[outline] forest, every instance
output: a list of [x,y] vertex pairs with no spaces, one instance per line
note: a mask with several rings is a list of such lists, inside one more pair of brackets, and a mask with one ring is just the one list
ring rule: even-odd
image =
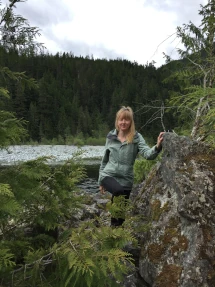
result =
[[[158,68],[151,63],[142,65],[122,59],[110,60],[87,57],[75,57],[72,52],[53,55],[46,53],[35,39],[39,32],[38,27],[31,27],[27,19],[15,14],[15,8],[22,0],[9,0],[7,6],[0,6],[0,147],[5,148],[13,144],[36,142],[41,143],[49,143],[74,144],[74,137],[85,141],[89,139],[102,139],[103,144],[108,130],[114,128],[115,112],[123,105],[132,107],[134,111],[136,129],[148,139],[149,143],[154,141],[159,131],[174,130],[177,134],[187,136],[196,141],[204,141],[213,149],[215,144],[215,44],[215,0],[210,0],[205,6],[201,5],[199,13],[202,18],[201,24],[198,28],[192,22],[176,28],[176,35],[183,45],[183,49],[178,49],[179,59],[174,61],[166,54],[166,64]],[[129,270],[129,266],[134,265],[131,255],[123,249],[128,242],[136,243],[135,232],[135,218],[126,222],[126,228],[113,229],[105,225],[102,219],[97,217],[77,224],[73,220],[75,216],[90,199],[78,191],[77,183],[87,176],[83,167],[75,158],[54,169],[47,165],[47,158],[40,158],[0,170],[0,286],[12,286],[94,287],[101,286],[120,286],[115,282],[121,282]]]
[[[71,53],[58,53],[54,55],[50,54],[43,49],[33,48],[27,52],[22,50],[16,31],[2,25],[2,37],[0,49],[0,66],[4,67],[5,75],[0,78],[0,86],[6,87],[10,97],[5,100],[3,106],[4,110],[13,113],[17,119],[22,119],[25,123],[28,134],[23,141],[27,142],[31,141],[42,142],[54,140],[66,144],[72,137],[90,138],[88,137],[98,138],[105,137],[107,132],[114,127],[115,112],[122,106],[131,106],[134,111],[136,128],[143,136],[153,139],[160,131],[174,130],[181,134],[190,134],[194,125],[199,129],[203,129],[204,115],[210,115],[209,122],[212,117],[210,110],[213,105],[213,98],[203,97],[208,93],[206,89],[213,88],[214,75],[213,71],[214,59],[214,43],[212,39],[214,31],[213,25],[210,20],[200,32],[192,23],[182,28],[178,27],[177,34],[186,48],[183,52],[178,48],[179,60],[171,61],[170,57],[166,55],[166,64],[158,68],[154,67],[153,62],[142,65],[122,59],[111,60],[101,59],[93,59],[93,57],[76,57]],[[206,44],[204,37],[206,28],[209,32],[208,41]],[[20,73],[18,78],[12,77],[10,73]],[[189,40],[185,33],[193,33]],[[12,27],[17,19],[13,19],[14,23],[9,23]],[[37,28],[33,27],[34,33],[38,32]],[[201,132],[208,135],[208,131]],[[26,78],[30,80],[30,85]],[[29,29],[28,33],[32,33]]]
[[[113,60],[96,60],[85,57],[75,57],[71,54],[66,53],[53,55],[45,54],[39,54],[27,56],[18,54],[17,51],[6,51],[4,47],[0,47],[0,65],[3,67],[7,66],[12,72],[24,72],[29,77],[35,79],[37,85],[29,88],[21,82],[13,81],[1,78],[1,85],[6,85],[11,96],[5,104],[5,109],[15,114],[17,118],[26,120],[29,139],[40,142],[47,138],[49,140],[62,138],[65,140],[70,136],[76,136],[82,133],[84,137],[100,137],[105,136],[109,129],[113,129],[116,111],[123,105],[130,106],[136,111],[135,116],[136,125],[138,130],[152,137],[162,129],[161,122],[157,120],[145,126],[144,126],[152,113],[150,110],[146,113],[141,112],[142,105],[151,105],[155,101],[160,108],[162,102],[169,98],[169,91],[172,84],[163,84],[164,77],[170,75],[171,70],[168,66],[157,69],[151,63],[144,66],[121,59]],[[175,128],[174,118],[171,113],[165,118],[167,128]]]

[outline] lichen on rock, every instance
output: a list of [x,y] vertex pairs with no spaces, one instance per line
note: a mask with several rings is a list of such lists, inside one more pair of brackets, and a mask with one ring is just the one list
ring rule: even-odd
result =
[[163,148],[163,152],[161,162],[154,168],[148,179],[140,185],[140,189],[137,196],[133,190],[132,200],[135,202],[135,215],[141,214],[143,220],[137,224],[142,225],[150,222],[150,229],[146,232],[136,234],[140,240],[141,248],[139,263],[139,272],[142,278],[147,282],[148,286],[157,287],[215,287],[215,281],[215,181],[215,151],[202,143],[193,141],[187,137],[179,136],[172,133],[168,133],[164,135]]

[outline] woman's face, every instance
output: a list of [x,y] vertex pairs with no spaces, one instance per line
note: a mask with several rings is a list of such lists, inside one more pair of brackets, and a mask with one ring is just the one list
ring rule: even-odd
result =
[[128,131],[131,125],[131,120],[129,119],[123,118],[125,117],[120,117],[118,120],[118,127],[119,131],[123,131],[124,132]]

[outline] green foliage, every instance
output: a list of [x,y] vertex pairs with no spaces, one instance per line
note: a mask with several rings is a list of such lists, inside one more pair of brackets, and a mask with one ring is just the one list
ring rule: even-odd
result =
[[214,96],[215,88],[214,84],[215,78],[214,68],[215,62],[214,48],[215,26],[215,19],[214,15],[215,3],[214,1],[208,1],[208,4],[201,6],[199,13],[202,17],[201,24],[198,28],[191,22],[188,24],[184,24],[183,27],[177,27],[177,36],[181,41],[185,49],[178,49],[179,54],[183,60],[179,66],[175,71],[167,80],[172,83],[174,81],[178,83],[179,88],[172,93],[169,103],[175,111],[175,115],[179,114],[179,118],[181,119],[181,123],[187,127],[187,122],[191,123],[190,130],[190,134],[193,139],[200,140],[208,140],[215,131],[214,119],[215,103]]
[[[79,203],[80,199],[74,195],[74,191],[77,190],[76,184],[85,176],[84,168],[80,166],[80,164],[73,161],[67,161],[64,165],[53,168],[47,165],[47,158],[40,158],[34,161],[30,161],[13,167],[9,167],[3,170],[0,175],[0,180],[2,183],[0,191],[2,202],[11,203],[7,205],[2,205],[3,210],[10,207],[12,203],[14,210],[19,208],[19,213],[10,212],[10,216],[3,216],[0,221],[2,225],[3,233],[7,235],[11,227],[6,223],[12,220],[11,215],[16,216],[13,219],[14,224],[20,224],[32,226],[39,226],[47,230],[52,230],[59,226],[63,216],[63,218],[71,216],[73,206],[73,210]],[[10,190],[6,183],[10,181]]]
[[105,137],[101,138],[96,138],[90,137],[86,139],[85,144],[88,145],[93,145],[97,146],[95,145],[101,146],[103,145],[104,147],[106,139]]
[[[7,67],[0,67],[1,75],[7,83],[7,80],[13,81],[15,83],[22,83],[20,84],[24,87],[31,88],[38,88],[38,86],[35,80],[36,79],[30,78],[26,75],[26,72],[15,72],[11,70]],[[8,93],[6,89],[5,91],[4,88],[0,88],[2,89],[1,92],[4,96],[8,97]]]
[[133,261],[130,254],[129,254],[121,249],[129,242],[137,242],[130,232],[125,232],[122,228],[114,229],[105,226],[98,228],[92,221],[87,223],[83,223],[78,229],[77,232],[73,232],[69,239],[63,247],[63,252],[68,261],[68,269],[61,270],[66,281],[65,286],[69,286],[73,287],[78,286],[117,286],[116,280],[122,281],[123,275],[129,271],[129,266],[133,266]]
[[79,147],[84,146],[84,140],[83,140],[79,138],[75,138],[73,142],[74,145],[79,146]]
[[143,158],[140,158],[136,160],[134,166],[134,183],[139,183],[143,181],[146,177],[152,168],[159,159],[158,157],[156,160],[150,160],[150,161]]
[[[97,227],[99,218],[96,225],[94,221],[83,222],[79,227],[65,230],[59,237],[59,243],[55,243],[51,247],[46,249],[42,248],[33,250],[28,248],[24,256],[24,262],[12,271],[11,267],[15,265],[9,250],[5,250],[1,249],[0,255],[5,267],[0,269],[0,273],[2,279],[4,284],[9,284],[13,281],[16,286],[47,286],[44,284],[49,284],[53,287],[62,286],[78,287],[85,286],[93,287],[102,286],[109,287],[118,286],[118,282],[122,282],[125,275],[134,268],[134,264],[131,254],[123,250],[127,243],[137,244],[137,242],[129,229],[125,230],[121,228],[114,229],[110,227],[104,226]],[[4,268],[4,273],[1,272]]]
[[125,220],[125,214],[127,209],[129,205],[129,201],[124,198],[126,197],[122,196],[121,196],[114,197],[113,202],[114,203],[109,203],[107,206],[110,213],[113,218],[124,218]]
[[[7,215],[13,215],[13,216],[20,210],[20,206],[18,202],[16,200],[11,188],[9,184],[6,184],[0,183],[0,200],[1,204],[0,209],[0,214],[2,215],[0,219],[0,224],[1,224],[2,217],[4,217]],[[3,221],[2,223],[4,223],[4,219]]]
[[[137,243],[131,231],[120,228],[114,229],[103,225],[99,218],[91,221],[84,222],[78,227],[68,227],[68,220],[75,214],[85,198],[78,195],[77,184],[85,175],[82,165],[73,159],[60,166],[53,168],[47,165],[48,158],[38,158],[37,160],[31,161],[1,170],[0,177],[0,198],[2,203],[7,202],[9,206],[2,204],[0,211],[0,228],[1,232],[0,255],[0,275],[3,285],[11,285],[13,280],[15,286],[45,286],[49,284],[53,286],[87,286],[92,287],[101,286],[117,286],[116,281],[122,281],[124,276],[133,266],[132,256],[122,249],[129,242]],[[125,201],[121,206],[125,206]]]
[[58,239],[50,236],[55,233],[56,228],[59,228],[64,225],[66,220],[71,217],[77,207],[79,207],[82,200],[81,197],[74,193],[77,189],[77,184],[85,175],[85,171],[81,164],[73,160],[68,161],[64,165],[53,168],[47,165],[48,158],[40,158],[34,161],[30,161],[13,167],[8,167],[1,170],[0,177],[0,198],[1,202],[0,213],[0,225],[2,244],[2,249],[9,250],[7,254],[13,254],[13,265],[18,264],[18,261],[22,260],[29,250],[38,252],[39,248],[50,247]]
[[11,251],[8,249],[0,249],[0,276],[1,274],[1,273],[11,271],[14,266],[15,268],[15,264],[13,260],[13,254],[9,252]]
[[[115,113],[121,105],[127,104],[133,107],[134,111],[138,109],[141,100],[148,101],[155,98],[159,90],[159,98],[163,92],[165,97],[160,79],[155,68],[139,65],[122,60],[114,60],[114,61],[87,59],[76,57],[70,54],[44,55],[18,55],[12,51],[8,52],[0,48],[0,65],[3,66],[7,65],[11,71],[17,70],[26,71],[26,75],[30,75],[36,79],[39,84],[36,90],[25,86],[22,92],[20,92],[21,87],[14,88],[14,85],[8,84],[8,90],[13,97],[8,103],[8,107],[18,115],[28,122],[27,128],[29,133],[29,137],[34,141],[42,142],[46,139],[49,143],[53,139],[57,139],[60,135],[65,143],[70,142],[71,144],[72,137],[79,137],[79,133],[83,132],[84,140],[88,139],[95,144],[99,138],[103,138],[107,136],[108,131],[114,127],[114,123]],[[160,130],[160,125],[148,125],[144,130],[144,134],[150,134],[152,138],[155,138]],[[142,123],[147,122],[148,114],[135,115],[136,130],[140,130]],[[159,79],[156,83],[154,79]],[[78,142],[77,145],[82,144]]]
[[[174,105],[178,107],[178,109],[185,109],[185,111],[181,111],[181,113],[180,118],[184,121],[186,117],[190,116],[189,117],[192,122],[193,122],[198,111],[200,109],[202,110],[201,115],[201,120],[202,124],[199,127],[198,136],[200,136],[204,134],[209,135],[211,131],[213,131],[215,127],[214,115],[215,111],[215,100],[213,96],[212,96],[215,92],[215,88],[211,88],[209,87],[205,88],[200,86],[191,86],[183,90],[186,92],[186,96],[182,97],[181,95],[176,95],[172,96],[171,100],[169,101],[170,105]],[[211,107],[211,108],[208,112],[203,112],[204,108],[208,105],[212,106]],[[209,95],[206,98],[205,95]]]
[[5,98],[9,98],[9,94],[8,90],[2,87],[0,87],[0,98],[5,97]]
[[35,40],[37,36],[40,36],[39,28],[35,27],[31,27],[26,19],[21,16],[14,13],[15,4],[26,1],[17,0],[9,1],[10,2],[7,6],[3,6],[0,11],[0,32],[2,36],[0,42],[0,43],[5,49],[9,51],[13,49],[17,51],[20,54],[24,53],[27,54],[35,53],[37,51],[41,51],[42,46],[41,43],[37,43]]
[[18,120],[12,113],[5,111],[0,111],[0,148],[2,148],[6,147],[11,144],[16,144],[26,137],[27,134],[25,129],[24,128],[25,121],[21,120]]
[[[45,157],[1,169],[0,174],[0,277],[2,286],[31,286],[40,287],[51,286],[55,287],[75,286],[79,287],[84,286],[94,287],[101,286],[118,286],[117,280],[122,281],[124,274],[128,272],[133,265],[132,256],[123,250],[127,242],[136,242],[130,230],[114,229],[102,226],[98,219],[94,222],[86,222],[77,227],[73,219],[85,200],[79,193],[77,185],[86,175],[79,157],[81,150],[75,158],[60,166],[52,167],[48,165],[49,158]],[[74,92],[76,83],[71,78],[70,70],[68,80],[64,74],[63,88],[68,85],[70,90],[58,94],[58,82],[54,79],[50,81],[50,73],[45,74],[39,85],[39,98],[36,83],[32,78],[28,78],[27,73],[14,71],[22,69],[22,65],[17,60],[21,58],[25,61],[34,59],[37,49],[41,46],[34,41],[39,29],[30,27],[26,19],[13,13],[14,5],[22,1],[16,0],[0,10],[0,31],[2,36],[0,42],[4,49],[0,46],[0,51],[9,59],[5,68],[5,57],[1,57],[0,80],[0,96],[4,99],[0,102],[2,110],[0,116],[0,132],[1,148],[20,140],[25,133],[23,126],[26,122],[16,118],[15,114],[26,116],[30,110],[29,130],[33,133],[32,139],[39,135],[40,139],[49,140],[55,138],[60,142],[65,141],[66,137],[71,136],[70,127],[79,140],[84,140],[83,130],[89,136],[95,136],[92,127],[91,117],[86,106],[90,104],[94,106],[94,102],[87,104],[86,99],[91,99],[86,91],[86,98],[82,98],[84,107],[79,107],[80,115],[79,119],[76,118],[77,97],[73,97],[70,103],[67,99],[71,97],[71,87],[67,83],[73,83]],[[101,126],[100,117],[93,113],[93,118],[97,121],[97,126]],[[55,113],[59,108],[60,103],[60,117]],[[55,125],[58,130],[58,134],[53,132]],[[68,121],[64,119],[69,115]],[[62,94],[67,96],[62,99]],[[49,70],[53,70],[49,64]],[[36,70],[35,65],[32,74]],[[84,90],[88,91],[85,85]],[[12,94],[12,99],[8,96]],[[17,113],[12,113],[13,109]]]
[[[26,129],[23,127],[26,126],[26,122],[23,118],[17,119],[15,112],[12,112],[11,109],[5,110],[5,106],[7,106],[10,99],[10,87],[19,87],[21,91],[27,89],[37,88],[37,85],[34,79],[27,76],[25,72],[21,72],[13,71],[8,67],[4,66],[0,62],[0,109],[0,148],[3,148],[11,144],[16,144],[25,138],[27,135]],[[30,50],[33,52],[33,50],[36,46],[39,47],[39,45],[35,44],[33,39],[38,33],[37,28],[30,28],[26,20],[20,16],[14,15],[13,10],[14,4],[20,2],[19,0],[11,1],[10,0],[10,4],[6,7],[1,8],[0,13],[0,29],[1,37],[0,44],[8,51],[12,49],[17,51],[23,53]]]

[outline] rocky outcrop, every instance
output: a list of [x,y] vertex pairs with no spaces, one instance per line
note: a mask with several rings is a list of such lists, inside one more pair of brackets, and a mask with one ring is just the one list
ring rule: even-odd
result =
[[[134,188],[131,194],[131,201],[134,206],[134,214],[129,214],[127,218],[142,218],[133,222],[136,235],[139,241],[139,248],[127,245],[126,250],[133,255],[137,266],[131,273],[126,275],[122,287],[215,287],[215,151],[202,143],[192,141],[187,137],[178,136],[172,133],[165,133],[161,160],[152,170],[145,181]],[[78,223],[98,215],[106,225],[110,225],[110,215],[106,207],[107,203],[110,202],[110,194],[102,195],[98,193],[93,194],[85,193],[89,201],[76,213],[74,222]],[[146,232],[145,225],[149,226]]]
[[148,286],[155,287],[215,287],[215,154],[214,150],[200,143],[191,141],[189,138],[176,135],[172,133],[166,133],[164,137],[162,158],[160,163],[152,170],[147,179],[143,184],[139,186],[137,196],[136,194],[137,190],[133,191],[132,200],[135,204],[135,214],[140,215],[145,219],[138,223],[140,226],[146,224],[151,223],[148,232],[139,232],[137,235],[140,241],[139,273]]

